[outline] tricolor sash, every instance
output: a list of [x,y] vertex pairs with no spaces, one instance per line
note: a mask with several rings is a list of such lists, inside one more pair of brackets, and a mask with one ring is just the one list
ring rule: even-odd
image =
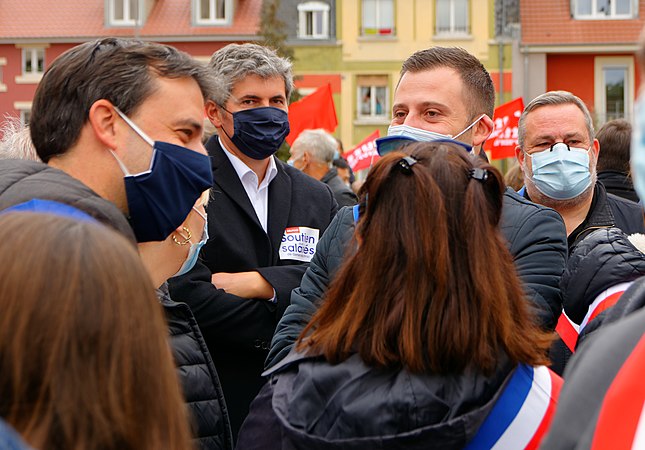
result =
[[579,326],[571,320],[563,310],[555,329],[562,340],[572,353],[574,353],[578,338],[583,329],[601,313],[613,306],[617,303],[622,295],[631,285],[633,281],[618,284],[600,293],[589,306],[587,313]]
[[563,380],[545,366],[532,367],[521,363],[515,370],[503,391],[473,439],[465,448],[469,450],[480,449],[536,449],[546,433],[555,412],[555,408]]

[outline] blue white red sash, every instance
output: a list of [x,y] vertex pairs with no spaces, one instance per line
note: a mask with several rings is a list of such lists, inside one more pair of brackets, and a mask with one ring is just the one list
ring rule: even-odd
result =
[[469,450],[480,449],[536,449],[547,431],[554,414],[557,401],[562,384],[562,379],[545,366],[533,367],[521,363],[516,369],[498,399],[471,442],[465,448]]
[[617,303],[622,295],[631,285],[633,281],[618,284],[604,291],[598,295],[590,305],[586,314],[580,325],[575,324],[566,314],[563,310],[556,326],[556,331],[562,340],[572,353],[575,352],[575,348],[579,335],[585,327],[601,313],[613,306]]
[[602,312],[615,305],[623,294],[633,282],[633,281],[618,284],[604,291],[596,297],[589,307],[586,315],[580,325],[580,332],[594,319]]

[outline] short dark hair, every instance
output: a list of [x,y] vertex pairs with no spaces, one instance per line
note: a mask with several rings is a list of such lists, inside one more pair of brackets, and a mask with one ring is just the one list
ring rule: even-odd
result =
[[632,126],[629,121],[622,119],[618,119],[607,122],[603,125],[598,132],[596,137],[600,144],[600,150],[597,162],[597,171],[615,170],[624,173],[629,173],[630,167],[630,153]]
[[494,113],[495,95],[495,89],[489,73],[480,61],[474,56],[462,48],[454,47],[433,47],[428,49],[418,51],[405,60],[400,73],[401,77],[407,72],[415,73],[443,67],[448,67],[458,72],[466,89],[467,98],[472,118],[483,113],[492,118]]
[[347,161],[343,158],[335,158],[332,163],[334,167],[340,168],[343,169],[350,169],[350,167]]
[[126,114],[130,114],[155,91],[155,77],[172,78],[193,78],[198,84],[204,98],[214,89],[214,81],[205,66],[186,53],[166,45],[132,39],[104,38],[84,43],[69,50],[56,59],[45,73],[35,93],[30,120],[31,138],[39,156],[46,163],[51,157],[63,154],[78,141],[82,127],[87,121],[90,107],[100,99],[107,99]]

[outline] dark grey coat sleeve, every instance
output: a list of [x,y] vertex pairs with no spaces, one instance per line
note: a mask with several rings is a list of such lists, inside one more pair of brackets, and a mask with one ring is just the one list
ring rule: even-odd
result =
[[300,286],[294,289],[291,294],[291,302],[279,322],[271,343],[271,348],[265,364],[265,368],[271,367],[283,359],[290,351],[302,331],[318,308],[317,303],[327,289],[331,279],[342,263],[346,249],[351,244],[354,228],[353,212],[351,207],[345,207],[340,210],[322,236],[317,246],[316,251],[302,279]]
[[568,246],[565,225],[560,215],[554,210],[538,205],[507,191],[505,195],[501,226],[503,234],[507,240],[518,274],[522,281],[529,300],[535,311],[542,326],[550,331],[555,328],[562,309],[562,298],[559,284],[567,262]]

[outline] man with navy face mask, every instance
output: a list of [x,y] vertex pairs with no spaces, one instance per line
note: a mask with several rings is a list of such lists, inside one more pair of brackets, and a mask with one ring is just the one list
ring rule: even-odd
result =
[[297,286],[315,251],[318,240],[336,213],[337,204],[328,186],[277,160],[274,155],[289,133],[288,102],[293,86],[290,62],[277,56],[273,51],[255,44],[231,44],[214,53],[209,64],[210,72],[225,85],[224,89],[211,92],[205,111],[218,133],[206,143],[215,182],[212,199],[207,208],[210,239],[201,251],[202,260],[185,276],[172,279],[170,285],[172,298],[187,302],[193,310],[218,370],[226,399],[234,435],[248,413],[249,405],[263,383],[261,373],[275,327],[288,304],[291,291]]

